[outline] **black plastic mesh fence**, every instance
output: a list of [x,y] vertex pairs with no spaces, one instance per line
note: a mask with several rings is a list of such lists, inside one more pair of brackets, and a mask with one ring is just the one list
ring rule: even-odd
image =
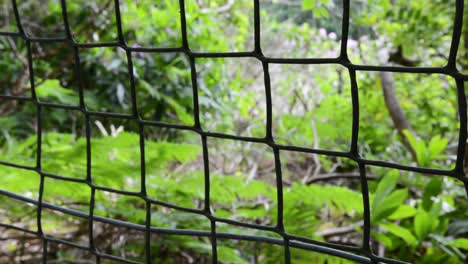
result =
[[[335,256],[362,263],[404,263],[397,260],[381,258],[374,254],[370,247],[370,234],[371,230],[369,196],[366,175],[366,166],[370,165],[422,173],[429,175],[447,176],[456,178],[463,182],[468,190],[468,178],[464,176],[463,166],[467,135],[467,108],[464,89],[464,81],[468,81],[468,77],[459,72],[456,67],[456,58],[462,30],[464,0],[456,0],[456,14],[454,18],[452,41],[447,65],[443,67],[402,67],[357,65],[350,62],[347,53],[348,30],[350,22],[350,0],[344,0],[342,15],[342,39],[339,57],[330,59],[308,58],[272,58],[264,56],[262,52],[262,45],[268,45],[260,41],[261,28],[259,0],[254,0],[254,38],[255,50],[248,52],[204,53],[191,51],[187,36],[186,14],[184,0],[179,0],[182,43],[182,47],[170,48],[147,48],[127,46],[122,30],[119,1],[115,0],[115,14],[118,31],[118,42],[85,44],[75,41],[69,25],[66,0],[60,0],[66,34],[66,38],[37,38],[29,36],[23,28],[16,0],[12,0],[14,16],[19,32],[0,32],[0,36],[13,36],[22,38],[27,44],[30,83],[32,88],[32,97],[28,100],[33,102],[37,107],[38,142],[36,166],[32,167],[1,161],[1,165],[37,171],[40,175],[39,200],[35,200],[2,190],[0,194],[27,203],[37,206],[37,232],[3,223],[0,226],[28,233],[40,239],[43,245],[43,263],[47,262],[47,243],[59,243],[87,251],[95,256],[97,262],[106,259],[128,263],[136,262],[99,252],[93,237],[93,222],[99,222],[145,232],[145,263],[151,263],[151,233],[190,236],[208,237],[211,241],[213,263],[217,263],[217,238],[263,242],[284,246],[284,262],[291,263],[290,248],[298,248]],[[443,74],[453,77],[456,81],[457,87],[460,130],[456,165],[453,170],[442,170],[408,166],[382,161],[368,160],[361,157],[358,153],[359,116],[358,89],[356,75],[357,71],[379,71],[432,74]],[[283,187],[280,151],[292,151],[305,152],[352,159],[359,164],[360,178],[364,209],[363,246],[359,247],[333,244],[314,240],[286,233],[283,223]],[[352,107],[352,138],[349,151],[343,152],[323,150],[291,145],[276,144],[272,132],[272,99],[269,68],[270,63],[281,64],[338,64],[347,67],[351,81]],[[36,42],[43,43],[68,43],[73,46],[75,61],[80,62],[80,49],[98,47],[120,47],[126,51],[131,86],[132,114],[105,113],[87,110],[84,101],[83,88],[79,87],[79,107],[41,102],[35,94],[34,72],[32,66],[31,44]],[[207,138],[218,138],[267,144],[274,152],[277,192],[277,225],[273,227],[244,223],[214,216],[210,211],[210,174],[207,142]],[[200,124],[198,95],[195,59],[200,58],[219,58],[248,57],[259,59],[263,66],[267,115],[266,120],[266,137],[262,138],[236,136],[204,131]],[[194,131],[201,136],[203,150],[205,195],[203,210],[183,208],[147,197],[144,155],[145,143],[142,129],[147,126],[152,126]],[[85,180],[73,180],[91,187],[90,208],[88,214],[43,202],[45,179],[49,177],[68,181],[72,179],[47,173],[41,170],[41,156],[42,110],[44,106],[49,107],[81,111],[85,115],[86,121],[87,155],[87,176]],[[175,125],[143,120],[139,116],[135,91],[135,85],[131,53],[150,52],[154,53],[181,52],[189,56],[193,92],[194,114],[194,126]],[[94,116],[101,116],[135,120],[140,126],[140,152],[142,159],[141,191],[136,193],[115,190],[96,185],[91,174],[90,119]],[[96,190],[98,190],[139,197],[146,201],[146,225],[140,225],[94,215]],[[41,215],[45,208],[89,220],[89,244],[86,246],[48,236],[43,232]],[[211,223],[211,231],[186,230],[151,227],[151,205],[161,205],[191,213],[205,216]],[[220,222],[277,233],[280,238],[224,233],[216,231],[216,224]],[[1,95],[1,100],[24,99],[13,96]],[[80,66],[74,70],[80,77]]]

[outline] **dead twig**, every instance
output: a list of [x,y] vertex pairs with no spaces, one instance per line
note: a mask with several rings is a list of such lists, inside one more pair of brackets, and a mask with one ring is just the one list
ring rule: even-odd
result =
[[347,226],[341,227],[331,228],[316,232],[315,235],[320,236],[326,238],[334,236],[340,236],[351,233],[355,231],[357,227],[359,227],[363,226],[364,222],[365,221],[360,221]]

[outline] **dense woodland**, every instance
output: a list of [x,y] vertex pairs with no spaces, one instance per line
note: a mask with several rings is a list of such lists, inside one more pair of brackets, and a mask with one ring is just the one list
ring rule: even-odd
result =
[[[69,32],[80,47],[61,41],[27,41],[13,34],[0,33],[0,223],[20,227],[88,247],[90,226],[87,219],[46,208],[42,210],[40,227],[37,221],[37,205],[5,196],[5,192],[73,210],[89,216],[92,190],[86,181],[103,188],[94,190],[94,215],[151,227],[212,231],[209,217],[182,208],[208,211],[215,217],[253,225],[275,227],[278,222],[277,169],[282,171],[284,231],[299,237],[336,245],[363,247],[364,209],[359,165],[348,154],[332,156],[285,149],[279,151],[280,169],[272,148],[258,140],[243,141],[216,137],[223,134],[259,139],[266,138],[267,99],[264,81],[270,82],[272,107],[272,135],[276,144],[344,153],[355,151],[363,158],[415,167],[451,170],[456,166],[460,129],[458,102],[467,100],[454,78],[443,74],[397,73],[359,69],[356,74],[359,114],[357,150],[351,150],[353,120],[352,81],[349,69],[340,63],[308,64],[269,63],[270,79],[266,78],[262,62],[254,57],[230,58],[192,58],[180,49],[173,52],[157,52],[145,48],[178,48],[184,46],[179,1],[171,0],[67,0],[68,33],[59,0],[16,1],[22,29],[31,38],[66,38]],[[371,231],[370,246],[374,255],[415,263],[465,263],[468,250],[468,182],[455,178],[368,165],[365,169],[370,207]],[[349,29],[346,49],[350,63],[358,65],[413,67],[445,67],[449,60],[456,8],[456,0],[351,0]],[[336,58],[340,56],[342,41],[343,0],[260,0],[261,50],[264,56],[276,58]],[[252,0],[185,0],[187,44],[192,52],[249,52],[254,50],[254,5]],[[211,263],[212,247],[208,237],[166,235],[153,233],[151,237],[151,258],[154,263]],[[93,221],[93,244],[99,252],[134,261],[145,261],[145,232]],[[216,243],[219,263],[283,263],[285,251],[281,245],[219,238]],[[30,234],[0,227],[0,263],[40,263],[43,251],[42,240]],[[47,263],[96,263],[93,253],[50,241],[47,245]],[[291,263],[351,263],[346,260],[291,247]],[[465,3],[463,30],[456,60],[457,70],[468,75],[468,8]],[[216,232],[282,238],[277,233],[215,221]],[[0,0],[0,32],[20,32],[10,0]],[[201,130],[214,133],[205,140],[209,161],[204,165],[202,139],[196,130],[198,119]],[[110,189],[136,193],[144,189],[148,197],[159,203],[146,203],[142,196],[105,191]],[[95,43],[122,43],[139,49],[128,52],[120,46],[95,47]],[[133,119],[86,113],[117,113],[128,117],[136,113],[145,125]],[[205,201],[205,169],[209,169],[210,199]],[[116,19],[116,2],[120,3],[121,22]],[[38,197],[43,174],[43,196]],[[35,100],[45,103],[39,112]],[[150,206],[150,224],[146,213],[146,206]],[[468,150],[463,163],[468,167]],[[174,128],[154,124],[179,125]],[[117,263],[103,258],[102,263]],[[194,105],[196,92],[199,108]]]

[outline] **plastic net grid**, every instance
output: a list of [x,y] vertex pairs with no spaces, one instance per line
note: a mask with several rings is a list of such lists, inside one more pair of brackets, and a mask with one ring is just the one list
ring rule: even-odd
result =
[[[151,263],[151,252],[152,234],[160,234],[205,237],[210,239],[212,247],[211,257],[214,264],[218,262],[217,239],[227,239],[262,242],[279,245],[284,248],[285,263],[291,263],[291,248],[298,248],[335,256],[361,263],[405,263],[398,260],[379,257],[372,252],[370,245],[370,234],[371,230],[369,196],[366,175],[366,166],[377,166],[434,175],[454,177],[468,185],[463,169],[463,159],[466,145],[467,111],[464,88],[464,83],[468,78],[457,70],[456,61],[462,28],[464,0],[457,0],[454,21],[451,46],[447,63],[445,67],[410,67],[356,65],[348,59],[347,50],[348,32],[350,24],[350,0],[344,0],[342,14],[342,36],[339,56],[335,58],[271,58],[263,55],[261,42],[260,1],[254,0],[253,16],[254,20],[254,50],[246,52],[194,52],[189,47],[186,18],[185,1],[179,0],[182,46],[173,48],[147,48],[128,45],[123,34],[119,0],[114,0],[118,41],[87,44],[76,41],[70,28],[66,0],[60,0],[63,22],[66,37],[48,38],[39,38],[28,35],[23,28],[16,0],[12,0],[13,12],[18,32],[0,32],[0,36],[18,37],[25,41],[27,49],[27,59],[32,97],[28,98],[6,95],[0,95],[1,100],[22,100],[36,104],[37,134],[36,166],[26,166],[0,160],[1,165],[36,171],[40,176],[38,200],[31,199],[0,189],[0,194],[10,198],[37,206],[37,232],[9,224],[0,223],[1,227],[25,232],[42,241],[43,255],[43,263],[47,263],[48,243],[58,243],[86,251],[95,256],[97,264],[103,259],[107,259],[128,263],[139,263],[134,261],[100,252],[93,234],[93,222],[99,222],[135,231],[144,232],[145,263]],[[368,160],[361,157],[358,152],[359,114],[358,86],[355,75],[359,71],[376,71],[431,74],[441,74],[450,76],[456,81],[457,89],[460,130],[456,165],[453,170],[445,170],[408,166],[384,161]],[[322,242],[291,234],[285,231],[283,220],[283,185],[280,154],[283,150],[324,155],[354,160],[358,164],[364,211],[362,247],[351,246]],[[284,145],[276,143],[272,132],[272,98],[269,64],[338,64],[347,69],[351,83],[352,109],[352,136],[348,151],[344,152],[324,150],[292,145]],[[83,86],[78,84],[79,106],[74,106],[44,102],[38,99],[35,90],[32,49],[33,43],[67,43],[71,48],[76,64],[75,70],[79,80],[81,75],[80,62],[80,50],[90,48],[122,48],[125,52],[131,95],[131,114],[92,111],[85,106]],[[275,226],[268,226],[244,223],[215,216],[210,210],[210,176],[208,146],[207,142],[211,138],[216,138],[266,144],[274,154],[277,197],[277,222]],[[264,75],[266,110],[265,138],[248,137],[203,131],[201,124],[198,98],[196,58],[255,58],[261,63]],[[203,152],[204,176],[204,204],[201,210],[181,207],[149,197],[146,189],[144,128],[149,126],[191,131],[200,135]],[[132,53],[166,53],[176,52],[184,53],[189,59],[191,74],[193,97],[193,126],[179,125],[143,120],[139,115],[134,76]],[[141,176],[140,191],[132,192],[107,188],[94,184],[91,169],[91,121],[93,117],[107,117],[132,120],[138,123],[140,134]],[[44,172],[41,168],[41,155],[42,121],[46,107],[80,111],[84,116],[85,120],[87,164],[86,169],[86,179],[72,179],[59,175]],[[95,215],[95,194],[98,190],[140,198],[145,202],[146,224],[140,225]],[[47,178],[86,184],[90,189],[89,212],[85,213],[44,202],[43,197]],[[88,220],[88,246],[45,235],[42,226],[42,218],[44,210],[51,210]],[[207,231],[160,228],[151,225],[151,209],[154,204],[203,216],[210,222],[211,230]],[[216,223],[223,223],[277,233],[280,238],[261,236],[223,233],[216,230]]]

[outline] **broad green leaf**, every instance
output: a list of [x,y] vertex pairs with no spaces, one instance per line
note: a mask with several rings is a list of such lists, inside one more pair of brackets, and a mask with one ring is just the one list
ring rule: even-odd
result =
[[451,245],[461,249],[468,250],[468,239],[466,238],[459,238],[454,240],[450,242],[449,241],[449,245]]
[[399,176],[397,170],[392,170],[386,174],[380,181],[377,187],[377,189],[374,195],[373,206],[379,206],[384,199],[390,194],[395,187]]
[[393,223],[381,223],[378,225],[382,227],[392,234],[404,240],[408,245],[413,246],[417,245],[418,241],[414,235],[407,229],[397,225]]
[[412,147],[416,153],[418,163],[420,166],[424,166],[428,161],[427,156],[427,149],[425,143],[421,140],[416,137],[412,132],[408,130],[404,130],[403,132]]
[[429,211],[433,203],[434,202],[430,199],[435,196],[436,196],[441,192],[442,188],[442,179],[440,178],[432,178],[431,180],[426,187],[423,194],[422,203],[424,210]]
[[303,0],[302,3],[302,9],[305,10],[312,10],[314,9],[316,4],[315,1],[316,0]]
[[380,204],[380,206],[374,208],[374,211],[371,211],[371,221],[375,223],[376,222],[389,216],[399,208],[405,201],[407,199],[408,193],[407,189],[398,189],[400,190],[396,190],[386,197],[385,197],[384,201]]
[[381,232],[372,232],[372,237],[373,237],[378,241],[384,245],[388,248],[392,248],[393,246],[393,242],[391,238],[385,233]]
[[430,210],[426,212],[428,212],[430,216],[431,217],[437,219],[440,215],[442,211],[442,205],[443,201],[439,201],[439,202],[433,204]]
[[321,6],[317,7],[314,11],[314,13],[317,18],[321,18],[328,17],[329,15],[329,13],[327,9]]
[[434,221],[426,211],[422,210],[416,214],[414,221],[414,228],[416,236],[421,240],[424,240],[427,236],[432,230],[432,225],[433,225],[432,221]]
[[412,217],[416,214],[417,210],[414,207],[404,204],[400,206],[399,206],[396,211],[391,214],[388,218],[392,220],[396,220]]
[[429,153],[429,156],[431,160],[436,158],[444,151],[448,144],[448,140],[444,138],[442,138],[438,135],[434,137],[433,137],[429,143],[428,149]]
[[381,218],[381,213],[389,208],[389,207],[384,204],[384,202],[386,199],[394,189],[396,185],[399,176],[397,170],[392,170],[381,179],[374,194],[374,199],[372,200],[371,211],[373,215],[374,221],[376,221]]

